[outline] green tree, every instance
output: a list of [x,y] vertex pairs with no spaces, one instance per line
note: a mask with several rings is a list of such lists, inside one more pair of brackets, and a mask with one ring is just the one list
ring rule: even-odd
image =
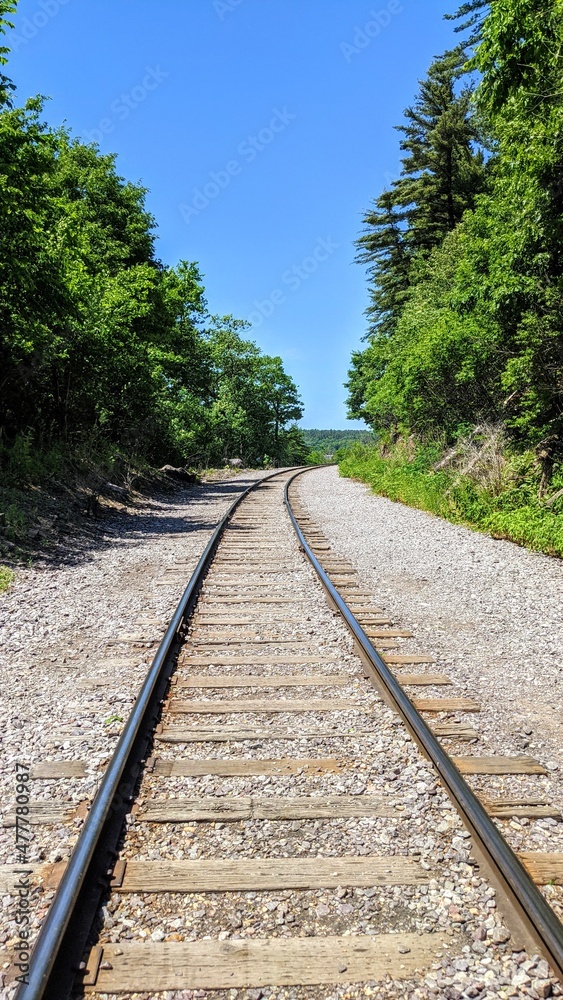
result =
[[[466,58],[463,49],[455,49],[434,61],[413,105],[405,110],[406,123],[398,127],[403,136],[400,149],[404,152],[401,177],[376,200],[375,207],[365,215],[366,229],[357,242],[359,261],[368,265],[370,291],[368,349],[354,353],[348,383],[348,416],[373,421],[375,413],[368,403],[374,386],[384,375],[395,349],[389,339],[395,336],[402,313],[410,299],[412,289],[424,273],[428,256],[460,222],[465,212],[471,208],[485,185],[486,169],[472,104],[473,86],[458,83]],[[394,420],[393,411],[386,407],[378,416],[387,423]]]
[[[53,130],[43,122],[43,100],[34,97],[21,108],[12,107],[13,84],[0,73],[0,207],[3,223],[0,233],[0,389],[3,397],[0,456],[6,463],[20,436],[42,450],[61,442],[70,451],[96,440],[157,462],[216,461],[239,453],[247,461],[262,461],[266,454],[275,462],[300,451],[299,430],[289,425],[303,413],[296,386],[283,369],[282,359],[264,356],[255,344],[242,338],[248,324],[229,318],[210,320],[198,264],[182,261],[175,268],[163,266],[155,254],[155,222],[146,208],[146,190],[118,175],[114,155],[103,155],[95,145],[84,145],[64,129]],[[14,12],[16,4],[0,0],[0,35],[9,25],[6,15]],[[0,46],[0,67],[5,65],[9,49]]]
[[295,421],[301,418],[303,414],[303,406],[296,386],[292,378],[284,371],[281,357],[265,357],[260,368],[258,389],[262,401],[265,406],[265,426],[268,440],[267,451],[279,462],[283,457],[285,447],[281,438],[281,433],[290,421]]
[[409,276],[411,256],[406,237],[407,233],[405,228],[406,212],[398,207],[396,199],[396,190],[385,190],[364,217],[365,230],[357,241],[357,262],[368,265],[370,303],[366,312],[370,323],[368,335],[388,336],[392,334],[409,286]]
[[420,84],[420,90],[414,105],[405,110],[406,124],[397,127],[403,135],[400,147],[406,155],[402,161],[402,175],[394,185],[395,201],[404,210],[407,229],[407,240],[412,252],[428,252],[456,227],[466,210],[474,205],[476,196],[484,187],[485,175],[483,151],[476,146],[479,137],[472,106],[473,86],[467,83],[456,89],[466,58],[464,50],[459,49],[445,53],[431,64],[427,77]]
[[[13,29],[14,25],[10,18],[11,15],[15,13],[17,6],[17,0],[0,0],[0,36],[4,35],[7,29]],[[4,73],[0,71],[0,108],[11,105],[11,97],[15,87],[13,83]],[[0,45],[0,67],[7,65],[10,49],[6,45]]]
[[563,130],[563,10],[558,0],[500,0],[491,6],[481,30],[481,40],[473,60],[482,77],[477,96],[494,129],[499,150],[492,195],[482,203],[473,227],[477,245],[464,277],[472,302],[487,296],[493,320],[501,326],[504,367],[502,378],[507,422],[520,442],[535,445],[543,461],[545,479],[549,479],[554,463],[563,457]]

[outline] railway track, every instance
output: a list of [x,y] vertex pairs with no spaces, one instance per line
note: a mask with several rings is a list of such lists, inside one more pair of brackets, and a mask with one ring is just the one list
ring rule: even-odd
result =
[[450,693],[449,677],[437,671],[429,654],[404,652],[410,633],[386,618],[358,581],[353,566],[336,555],[301,506],[293,473],[281,473],[250,489],[233,507],[212,538],[170,624],[89,813],[69,865],[42,866],[33,876],[58,890],[35,947],[27,982],[18,988],[18,999],[63,998],[75,991],[91,996],[256,997],[271,995],[308,999],[377,995],[378,984],[386,983],[387,996],[407,996],[422,983],[437,996],[456,996],[457,973],[475,990],[468,956],[491,954],[498,963],[519,948],[543,956],[526,995],[563,995],[549,977],[563,975],[563,927],[537,885],[563,882],[562,854],[515,856],[498,828],[513,817],[532,819],[558,815],[539,795],[503,800],[473,793],[462,775],[543,774],[542,764],[528,757],[483,757],[478,754],[478,702]]

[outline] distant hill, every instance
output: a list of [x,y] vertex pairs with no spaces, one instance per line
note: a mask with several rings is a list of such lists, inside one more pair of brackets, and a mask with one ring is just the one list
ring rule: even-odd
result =
[[372,433],[367,430],[340,430],[302,429],[306,445],[313,451],[321,451],[327,454],[332,454],[338,449],[362,440],[368,441],[373,439]]

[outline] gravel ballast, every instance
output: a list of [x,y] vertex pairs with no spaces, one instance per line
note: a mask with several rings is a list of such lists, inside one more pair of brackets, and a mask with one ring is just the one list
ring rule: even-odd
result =
[[[135,505],[100,523],[96,539],[85,549],[79,538],[63,564],[44,563],[18,571],[15,583],[0,597],[2,720],[0,864],[14,864],[17,860],[15,827],[5,825],[16,806],[16,766],[31,765],[30,803],[52,801],[74,807],[93,796],[172,613],[215,526],[237,494],[264,474],[253,472],[147,499],[139,497]],[[84,818],[74,815],[55,823],[34,825],[27,862],[66,860],[74,846]],[[53,780],[33,777],[33,769],[51,760],[86,761],[85,776]],[[0,948],[5,948],[12,936],[13,894],[4,895]],[[31,908],[33,934],[44,915],[45,907],[39,902]],[[145,641],[115,642],[122,636]]]
[[[257,675],[292,672],[286,665],[268,664],[268,657],[306,653],[319,675],[337,672],[347,680],[335,697],[352,699],[345,711],[335,700],[330,710],[307,706],[305,719],[289,712],[220,712],[224,692],[212,688],[197,692],[196,700],[217,703],[217,712],[201,716],[182,707],[190,693],[174,688],[163,718],[165,727],[231,724],[256,729],[257,737],[243,743],[174,745],[157,736],[156,757],[163,759],[331,756],[347,765],[341,774],[163,778],[146,770],[121,857],[152,861],[176,860],[414,855],[430,881],[416,887],[218,893],[166,892],[159,896],[115,891],[102,913],[101,941],[110,960],[127,941],[194,941],[206,936],[223,941],[251,938],[394,932],[431,933],[442,929],[448,939],[446,954],[440,952],[423,978],[327,988],[277,987],[149,994],[171,1000],[277,997],[281,1000],[333,1000],[363,996],[410,997],[414,1000],[562,996],[544,961],[514,949],[492,889],[471,862],[469,838],[432,771],[396,717],[365,680],[344,624],[327,608],[324,597],[290,530],[284,569],[263,583],[295,602],[286,623],[265,607],[248,640],[249,625],[205,625],[206,603],[220,613],[220,594],[236,580],[237,602],[261,584],[251,560],[235,547],[244,515],[210,572],[178,672],[185,677],[194,669],[207,677],[241,671],[220,661],[233,636],[238,656],[248,641],[249,661]],[[150,511],[137,535],[119,536],[87,564],[55,570],[56,596],[26,609],[11,636],[15,657],[34,650],[36,663],[14,679],[9,751],[3,762],[5,789],[10,788],[15,760],[24,758],[38,763],[50,758],[87,760],[86,778],[33,782],[37,798],[78,803],[92,794],[160,635],[213,526],[238,486],[229,483],[206,507],[204,490]],[[533,753],[545,762],[549,738],[524,733],[532,723],[521,723],[517,734],[501,727],[502,697],[489,697],[485,684],[476,689],[473,666],[464,674],[463,645],[453,656],[438,608],[429,599],[414,606],[406,590],[397,589],[405,607],[393,604],[394,589],[381,570],[372,578],[379,554],[371,551],[366,569],[360,561],[369,517],[344,496],[339,512],[340,525],[350,535],[353,516],[359,545],[336,540],[329,524],[342,487],[363,492],[366,505],[379,502],[356,484],[341,482],[332,470],[301,478],[302,498],[337,553],[350,558],[374,598],[401,625],[412,627],[415,639],[398,640],[403,650],[429,649],[454,683],[451,694],[478,697],[483,707],[477,723],[483,744],[463,747],[465,753]],[[142,812],[156,800],[206,796],[310,797],[335,794],[386,796],[398,813],[374,818],[279,821],[253,818],[236,822],[145,822]],[[76,819],[34,829],[33,858],[52,861],[66,858],[83,820]],[[548,775],[471,780],[514,794],[536,781],[553,802],[559,787],[558,762],[553,754]],[[551,837],[561,842],[561,823],[510,823],[519,849],[553,849]],[[266,500],[264,522],[255,536],[275,546],[288,530],[287,515],[273,501],[279,487]],[[3,900],[8,931],[2,945],[13,945],[12,895]],[[48,892],[35,897],[34,930],[51,898]],[[276,728],[300,730],[298,740],[277,743]],[[418,543],[414,531],[405,527],[405,560]],[[236,697],[263,698],[265,693],[251,684]],[[43,630],[27,638],[25,627],[34,615]],[[455,620],[457,604],[450,592],[443,612]],[[312,744],[306,729],[325,730]],[[42,708],[34,715],[29,706],[30,694]],[[13,830],[3,829],[4,847],[9,845]],[[265,739],[257,731],[271,726],[272,736]],[[459,618],[471,618],[465,601]],[[291,702],[297,693],[276,695]],[[484,625],[482,608],[474,627]],[[322,499],[325,515],[313,508]],[[110,666],[120,656],[125,667]],[[130,642],[114,643],[127,633]]]
[[304,503],[337,552],[349,558],[385,612],[415,633],[416,646],[437,656],[437,669],[444,669],[457,685],[457,692],[480,700],[479,729],[486,724],[488,737],[497,741],[496,752],[524,752],[539,756],[554,776],[563,770],[563,562],[450,523],[426,513],[374,495],[366,485],[339,477],[336,467],[310,472],[300,478],[300,493]]

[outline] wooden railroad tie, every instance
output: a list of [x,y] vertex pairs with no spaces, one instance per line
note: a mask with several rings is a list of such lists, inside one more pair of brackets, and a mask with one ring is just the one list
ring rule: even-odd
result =
[[191,666],[205,666],[211,664],[219,666],[283,665],[304,664],[335,663],[339,661],[338,656],[312,653],[307,655],[279,654],[270,654],[260,651],[260,655],[247,654],[243,656],[239,655],[226,656],[224,652],[212,652],[205,657],[191,654],[181,656],[180,665]]
[[223,714],[252,712],[263,713],[292,713],[349,711],[370,712],[365,708],[351,700],[343,699],[311,699],[303,700],[263,699],[225,699],[220,701],[206,701],[200,700],[188,701],[172,700],[167,707],[169,712],[179,714]]
[[478,732],[472,727],[464,723],[463,724],[454,720],[450,722],[436,722],[430,727],[434,733],[434,735],[443,739],[448,738],[459,740],[475,740],[479,738]]
[[150,771],[158,776],[164,777],[213,775],[226,777],[233,776],[287,775],[302,774],[316,775],[326,773],[340,773],[351,765],[347,762],[343,762],[334,758],[304,759],[299,758],[226,760],[222,758],[203,760],[203,761],[186,758],[173,760],[155,759]]
[[211,607],[218,605],[238,606],[241,604],[249,604],[254,605],[258,604],[275,605],[296,605],[306,603],[305,599],[297,597],[284,597],[280,596],[274,597],[264,597],[260,596],[254,597],[222,596],[210,596],[205,598],[205,607]]
[[533,758],[528,756],[513,757],[499,756],[467,757],[457,757],[453,756],[452,760],[462,774],[548,774],[546,768]]
[[304,622],[302,618],[291,618],[286,615],[278,615],[271,612],[267,612],[268,618],[264,617],[264,612],[255,615],[251,618],[248,612],[244,612],[236,618],[231,615],[218,615],[217,611],[213,612],[200,610],[193,622],[195,626],[206,625],[252,625],[257,626],[276,625],[279,623],[286,625],[300,625]]
[[382,657],[386,663],[390,665],[424,664],[430,664],[435,663],[435,659],[429,654],[415,654],[407,653],[405,654],[386,654]]
[[304,797],[284,797],[272,796],[260,798],[249,796],[154,800],[141,807],[134,806],[133,811],[139,821],[156,823],[211,822],[236,822],[254,819],[275,820],[293,820],[380,817],[397,817],[401,815],[390,802],[380,797],[367,796],[321,795]]
[[[324,879],[322,887],[361,885],[356,881],[342,882],[342,877],[359,878],[365,876],[371,871],[367,885],[384,884],[416,884],[427,880],[426,873],[419,867],[410,869],[413,877],[419,876],[416,882],[385,882],[387,867],[390,878],[400,878],[406,858],[394,856],[381,858],[297,859],[277,859],[279,878],[283,874],[282,863],[298,867],[299,872],[303,871],[306,860],[319,866],[316,872],[304,871],[305,877]],[[518,852],[518,856],[537,885],[563,885],[563,853]],[[66,861],[54,863],[33,863],[26,867],[31,872],[31,887],[40,886],[45,890],[56,890],[66,869]],[[118,862],[115,868],[115,877],[112,882],[113,887],[126,892],[139,890],[132,888],[135,862]],[[13,891],[21,872],[21,865],[7,864],[0,866],[0,892],[7,894]],[[171,883],[160,891],[211,891],[208,884],[207,888],[195,889],[190,881],[190,889],[175,888]],[[215,872],[217,865],[225,862],[196,862],[190,864],[212,865]],[[259,862],[271,872],[272,858]],[[171,863],[159,861],[154,864],[157,868]],[[342,866],[343,862],[352,862],[347,872]],[[328,879],[338,875],[338,880],[329,885]],[[226,862],[226,864],[240,865],[245,862]],[[291,886],[291,888],[307,888],[307,886]],[[293,877],[291,869],[287,877]],[[157,891],[148,888],[141,891]],[[252,884],[251,890],[258,887]],[[231,883],[230,890],[235,889]],[[278,884],[275,888],[283,888]]]
[[201,725],[199,726],[168,726],[157,729],[156,736],[157,741],[169,743],[238,742],[250,742],[307,740],[312,739],[318,741],[340,739],[345,740],[363,738],[373,738],[372,730],[364,731],[349,730],[345,732],[335,729],[301,729],[297,732],[284,728],[276,728],[258,729],[252,726],[209,726]]
[[185,675],[178,673],[175,677],[175,685],[179,688],[221,689],[254,687],[279,688],[298,686],[315,687],[322,687],[326,686],[337,687],[346,686],[353,680],[353,676],[326,674],[317,674],[309,675],[297,674],[281,675],[235,674],[231,676],[197,675]]
[[[47,825],[64,823],[79,817],[84,818],[88,809],[88,802],[85,800],[79,803],[65,802],[60,802],[49,800],[35,800],[28,803],[29,813],[26,817],[31,825]],[[17,822],[16,814],[12,812],[3,814],[2,827],[15,827]]]
[[384,980],[388,976],[394,979],[412,979],[417,971],[430,965],[450,942],[444,934],[402,934],[392,934],[269,939],[181,942],[125,942],[104,947],[102,963],[95,954],[86,963],[87,970],[92,964],[98,969],[96,979],[84,988],[86,992],[108,993],[160,992],[164,990],[213,990],[275,986],[311,986]]
[[343,887],[367,887],[393,885],[420,885],[429,882],[429,875],[415,860],[406,856],[384,857],[296,858],[276,858],[231,860],[215,859],[211,860],[177,861],[160,860],[156,862],[126,861],[120,871],[118,883],[114,884],[120,893],[155,892],[171,892],[190,893],[264,891],[298,889],[302,890]]
[[414,638],[413,633],[407,630],[396,628],[398,629],[387,629],[383,628],[379,629],[374,629],[367,625],[364,629],[369,638],[378,638],[382,639],[389,638]]
[[493,798],[483,795],[478,795],[490,816],[501,819],[508,819],[521,817],[526,818],[561,818],[561,809],[545,804],[545,799],[531,796],[516,798],[505,797],[501,798]]
[[33,780],[43,780],[60,779],[76,777],[85,777],[86,773],[86,762],[78,760],[57,760],[55,761],[45,761],[39,762],[31,766],[30,777]]
[[451,685],[452,681],[444,674],[421,674],[400,673],[395,676],[402,685],[411,686],[442,686]]
[[433,713],[446,712],[479,712],[480,708],[479,704],[468,698],[459,698],[443,699],[439,698],[431,699],[414,698],[412,702],[419,712],[429,712]]
[[536,852],[518,852],[518,855],[531,877],[536,884],[545,885],[549,884],[563,886],[563,854]]

